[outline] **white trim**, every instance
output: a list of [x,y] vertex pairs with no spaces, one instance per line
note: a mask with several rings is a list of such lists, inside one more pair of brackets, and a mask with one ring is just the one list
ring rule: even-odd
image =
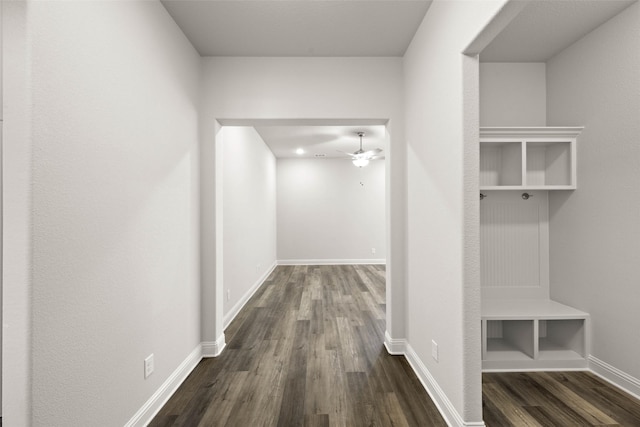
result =
[[288,260],[278,260],[277,263],[279,265],[368,265],[372,264],[377,265],[382,265],[386,264],[386,259],[290,259]]
[[482,373],[488,373],[523,372],[577,372],[587,372],[591,370],[586,367],[581,367],[579,368],[522,368],[508,369],[510,368],[502,369],[482,369]]
[[395,339],[391,337],[388,331],[385,331],[385,336],[384,345],[388,353],[392,355],[404,355],[406,348],[407,344],[406,339]]
[[200,343],[198,345],[147,401],[125,425],[125,427],[131,427],[144,426],[148,425],[155,416],[198,364],[202,358],[202,348]]
[[615,386],[630,394],[636,398],[640,399],[640,380],[591,355],[588,356],[589,367],[592,372],[601,378]]
[[202,350],[202,358],[216,357],[220,355],[226,346],[225,337],[224,332],[213,342],[201,342]]
[[266,280],[276,267],[279,264],[276,260],[269,268],[254,284],[229,311],[223,318],[223,329],[227,330],[226,329],[250,299]]
[[415,352],[409,343],[407,342],[405,356],[407,360],[430,397],[449,426],[471,426],[478,427],[485,426],[484,421],[472,422],[465,422],[452,403],[448,398],[435,379]]
[[558,138],[576,138],[582,131],[585,127],[550,127],[546,126],[542,127],[480,127],[480,138],[515,138],[526,137],[529,139],[540,137],[549,138],[547,137]]

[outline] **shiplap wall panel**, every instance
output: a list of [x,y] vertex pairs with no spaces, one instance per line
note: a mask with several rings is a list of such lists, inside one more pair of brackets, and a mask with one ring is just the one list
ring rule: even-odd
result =
[[517,141],[504,145],[501,152],[502,158],[502,168],[501,173],[502,173],[500,185],[522,185],[522,141]]
[[518,297],[527,298],[531,297],[540,298],[548,297],[548,258],[549,254],[548,243],[548,205],[546,192],[529,192],[533,196],[527,200],[521,199],[521,192],[511,191],[491,191],[481,203],[480,223],[481,285],[484,294],[488,292],[492,296],[509,298]]
[[540,253],[539,242],[540,237],[538,204],[514,203],[501,203],[492,205],[484,204],[481,215],[483,226],[481,230],[481,246],[482,274],[482,282],[484,286],[499,287],[539,286],[540,281],[539,260]]

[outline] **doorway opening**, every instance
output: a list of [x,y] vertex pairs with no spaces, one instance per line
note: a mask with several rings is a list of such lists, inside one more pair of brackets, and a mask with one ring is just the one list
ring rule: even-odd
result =
[[[203,265],[207,265],[206,259],[215,260],[215,279],[208,298],[203,298],[203,333],[207,333],[206,319],[213,322],[215,340],[208,349],[205,341],[203,351],[208,355],[218,355],[224,346],[224,330],[277,264],[386,264],[389,258],[391,236],[388,215],[390,203],[389,155],[390,137],[386,120],[379,119],[363,120],[246,120],[218,120],[214,151],[216,156],[208,156],[208,165],[215,161],[214,200],[202,203],[215,206],[215,243],[209,242],[208,248],[216,247],[214,253],[203,251]],[[347,153],[358,149],[358,131],[364,131],[364,151],[380,147],[382,155],[363,168],[355,167]],[[387,266],[387,283],[386,308],[393,294]],[[202,198],[211,197],[203,187]],[[387,308],[387,324],[391,314]],[[304,154],[295,153],[300,148]]]

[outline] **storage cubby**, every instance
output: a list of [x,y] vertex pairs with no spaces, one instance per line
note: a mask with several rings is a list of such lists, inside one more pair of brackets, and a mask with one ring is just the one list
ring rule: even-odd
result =
[[480,190],[563,190],[576,188],[576,141],[582,127],[545,127],[531,128],[503,127],[480,128]]
[[585,319],[564,319],[562,320],[539,320],[539,359],[544,360],[570,360],[575,359],[577,360],[585,358]]
[[486,325],[487,335],[487,342],[485,356],[485,360],[530,360],[534,358],[534,324],[532,320],[488,320]]
[[480,186],[484,188],[522,186],[522,143],[519,141],[488,141],[480,145]]
[[571,173],[576,169],[572,165],[572,142],[567,141],[563,142],[545,141],[528,141],[526,151],[527,166],[526,169],[526,180],[528,188],[537,187],[576,187]]
[[484,371],[499,370],[580,369],[587,367],[589,314],[551,300],[508,300],[484,300],[482,304],[482,367]]

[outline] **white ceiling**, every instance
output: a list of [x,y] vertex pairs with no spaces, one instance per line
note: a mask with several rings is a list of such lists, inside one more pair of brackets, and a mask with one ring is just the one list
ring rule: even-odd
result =
[[600,25],[607,21],[637,0],[534,0],[529,3],[492,42],[489,46],[480,53],[481,62],[544,62],[569,46]]
[[423,0],[335,0],[331,1],[311,0],[282,0],[236,1],[208,0],[204,1],[184,0],[162,0],[164,6],[202,56],[348,56],[352,57],[375,56],[403,56],[432,1]]
[[[277,158],[316,158],[318,154],[324,158],[350,158],[344,152],[352,153],[359,149],[359,139],[357,132],[364,131],[363,144],[363,150],[367,151],[376,148],[385,149],[385,125],[336,125],[332,126],[322,125],[298,125],[294,126],[278,125],[255,126],[256,130]],[[305,152],[300,155],[295,153],[297,148],[302,148]]]
[[[161,0],[169,13],[202,56],[403,56],[416,31],[431,4],[431,0],[168,0]],[[479,56],[482,62],[544,62],[623,10],[637,0],[532,0]],[[303,157],[312,157],[316,154],[323,154],[328,158],[341,156],[338,150],[353,152],[358,149],[358,130],[367,133],[363,141],[365,150],[385,147],[385,132],[383,123],[360,122],[361,126],[355,126],[351,123],[316,123],[312,126],[295,121],[291,123],[257,124],[256,129],[277,157],[298,157],[294,150],[299,147],[306,149]]]

